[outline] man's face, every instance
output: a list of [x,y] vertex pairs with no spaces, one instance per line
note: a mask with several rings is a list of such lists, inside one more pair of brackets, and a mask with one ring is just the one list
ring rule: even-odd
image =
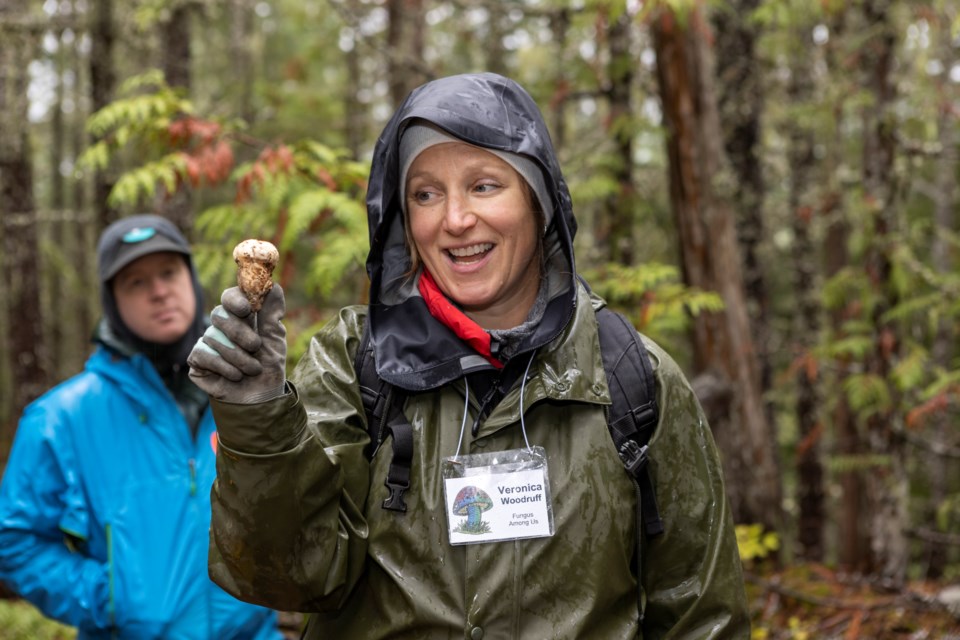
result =
[[169,252],[160,252],[141,257],[123,268],[112,280],[113,292],[121,318],[129,330],[145,341],[161,344],[171,344],[183,337],[192,325],[196,312],[196,300],[190,271],[184,257],[180,254]]

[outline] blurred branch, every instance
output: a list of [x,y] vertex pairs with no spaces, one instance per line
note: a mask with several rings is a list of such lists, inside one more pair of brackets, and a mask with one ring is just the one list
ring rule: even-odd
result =
[[939,544],[956,546],[960,546],[960,535],[942,532],[922,527],[911,527],[906,529],[907,534],[918,539]]
[[903,434],[904,439],[910,444],[920,449],[927,451],[936,455],[949,458],[960,459],[960,447],[950,446],[940,442],[932,442],[925,438],[905,430]]

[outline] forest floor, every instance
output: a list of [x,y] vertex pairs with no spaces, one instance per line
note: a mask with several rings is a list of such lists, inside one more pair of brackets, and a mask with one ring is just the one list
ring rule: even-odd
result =
[[[747,570],[746,575],[753,625],[753,640],[960,640],[960,585],[928,582],[911,582],[901,589],[893,590],[880,587],[866,578],[843,574],[818,564],[796,564],[779,571],[756,572]],[[943,600],[948,592],[954,592],[952,605],[946,604]]]
[[[897,591],[879,588],[866,579],[841,574],[821,565],[797,564],[779,571],[747,569],[747,593],[752,613],[752,640],[960,640],[960,592],[952,610],[940,599],[947,589],[960,590],[960,585],[948,585],[944,583],[914,582]],[[73,630],[44,619],[32,606],[0,588],[0,640],[70,640],[76,636]],[[283,613],[279,618],[286,638],[298,638],[302,619],[301,615]]]

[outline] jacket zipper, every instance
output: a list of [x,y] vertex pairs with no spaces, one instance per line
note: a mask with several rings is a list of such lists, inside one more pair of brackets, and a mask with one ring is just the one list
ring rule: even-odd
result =
[[195,459],[191,458],[188,462],[189,469],[190,475],[190,496],[194,498],[197,494],[196,469],[196,463]]
[[[188,461],[189,472],[190,476],[189,491],[191,498],[197,497],[197,480],[196,459],[191,457]],[[213,613],[209,595],[209,590],[205,590],[206,596],[206,605],[207,613],[206,617],[207,627],[207,638],[213,638]],[[196,444],[196,437],[193,442]]]
[[109,523],[105,523],[105,529],[107,552],[108,578],[108,592],[109,596],[108,605],[108,609],[111,631],[111,637],[117,638],[115,597],[113,544],[112,525]]
[[476,438],[481,424],[489,414],[493,405],[503,399],[503,394],[500,389],[500,385],[502,381],[502,374],[498,374],[495,378],[492,385],[488,391],[478,404],[476,417],[471,428],[471,437]]

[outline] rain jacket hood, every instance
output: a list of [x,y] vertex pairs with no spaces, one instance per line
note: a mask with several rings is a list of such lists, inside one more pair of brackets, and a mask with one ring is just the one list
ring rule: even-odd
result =
[[375,147],[367,195],[370,241],[367,269],[371,281],[370,300],[370,323],[379,376],[395,385],[413,391],[436,388],[468,372],[491,367],[449,329],[430,315],[416,287],[417,277],[410,277],[411,265],[410,253],[406,244],[400,198],[399,142],[404,130],[414,121],[425,121],[459,139],[479,147],[521,154],[534,161],[543,173],[547,192],[553,198],[554,215],[543,242],[548,264],[548,305],[542,321],[516,352],[523,353],[546,344],[558,336],[569,321],[576,303],[575,266],[572,241],[577,228],[569,192],[548,132],[536,103],[522,87],[512,80],[493,73],[455,75],[427,83],[411,93],[386,126]]
[[[447,640],[458,638],[605,640],[747,640],[749,628],[741,568],[715,446],[701,407],[677,364],[653,342],[646,342],[654,361],[660,421],[650,442],[650,469],[666,531],[660,537],[638,541],[637,495],[610,436],[606,411],[612,400],[600,353],[596,309],[604,305],[575,274],[572,241],[576,229],[569,193],[538,109],[518,84],[488,72],[432,81],[412,93],[386,127],[376,146],[368,190],[370,305],[347,307],[314,335],[288,381],[289,394],[255,405],[211,401],[221,443],[212,501],[210,572],[214,582],[243,600],[280,609],[311,612],[304,638]],[[472,145],[523,154],[537,163],[554,198],[554,217],[544,239],[544,315],[499,371],[432,316],[420,296],[405,240],[399,196],[398,142],[405,126],[422,120]],[[515,451],[535,444],[548,456],[551,507],[556,533],[551,537],[462,545],[450,544],[451,517],[444,499],[443,461],[453,456]],[[405,513],[382,508],[390,492],[385,483],[400,439],[389,415],[381,446],[371,440],[363,396],[368,394],[355,369],[362,337],[369,328],[379,376],[407,391],[393,405],[409,429],[412,443]],[[504,507],[515,520],[527,517],[522,508]],[[646,617],[641,620],[638,601],[642,593]],[[484,392],[470,391],[489,381]]]

